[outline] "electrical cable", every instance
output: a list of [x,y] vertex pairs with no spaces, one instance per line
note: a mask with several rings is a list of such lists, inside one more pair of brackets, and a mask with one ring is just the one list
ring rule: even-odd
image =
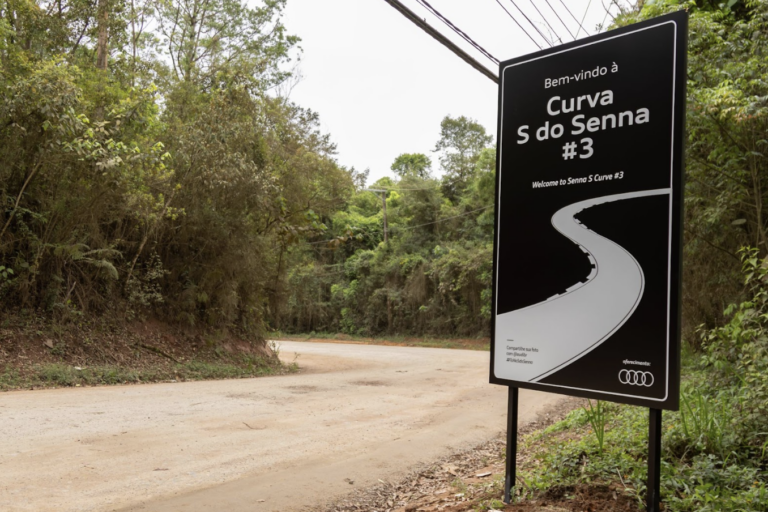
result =
[[550,31],[556,36],[558,40],[562,43],[562,38],[557,33],[546,17],[543,14],[536,5],[533,0],[529,0],[532,5],[537,12],[541,17],[549,28]]
[[528,37],[541,51],[542,47],[538,43],[523,27],[517,20],[501,2],[500,0],[495,0],[499,5],[518,26]]
[[389,192],[390,191],[396,191],[394,192],[403,191],[416,191],[431,190],[435,190],[441,188],[441,185],[437,185],[433,187],[417,188],[385,188],[383,189]]
[[560,17],[556,10],[555,10],[549,2],[549,0],[545,0],[545,1],[560,22],[564,27],[569,34],[574,40],[576,39],[572,32],[570,30]]
[[[582,18],[582,22],[579,24],[582,29],[583,29],[583,23],[586,17],[586,15],[589,9],[592,0],[589,0],[589,1],[585,10],[584,14]],[[586,35],[589,36],[589,33],[584,29]],[[577,37],[579,32],[577,30]]]
[[[574,19],[581,29],[585,31],[585,33],[588,33],[583,27],[576,17],[573,14],[567,6],[563,1],[564,0],[559,0],[560,2],[573,19]],[[576,36],[577,38],[578,36],[578,30]]]
[[493,81],[498,85],[499,81],[497,76],[445,36],[431,26],[425,21],[404,5],[398,0],[384,0],[404,16],[439,42],[445,46],[467,63]]
[[389,226],[391,227],[395,227],[397,230],[404,231],[410,230],[429,225],[435,224],[449,220],[469,215],[476,212],[488,209],[494,206],[486,206],[461,214],[441,219],[435,221],[414,226],[408,226],[404,227],[396,226]]
[[530,19],[519,7],[513,0],[509,0],[528,22],[539,34],[551,48],[553,45],[546,37]]
[[335,239],[324,240],[312,242],[304,241],[305,244],[312,245],[327,243],[328,243],[340,240],[337,238]]
[[606,12],[606,14],[601,24],[601,28],[603,28],[606,20],[609,15],[610,15],[613,21],[615,22],[616,18],[610,13],[610,9],[613,5],[613,0],[609,1],[609,5],[606,9],[604,2],[603,4],[603,0],[601,0],[601,4]]
[[[414,229],[425,226],[440,223],[449,220],[469,215],[476,212],[488,209],[494,206],[486,206],[457,215],[440,219],[435,221],[414,226],[410,226],[402,227],[394,225],[390,226],[389,225],[390,229],[394,227],[398,230],[405,231]],[[304,242],[305,244],[312,245],[331,242],[339,240],[338,238],[332,239],[313,242]]]
[[496,64],[500,61],[477,43],[468,35],[433,7],[425,0],[418,0],[416,1],[428,10],[467,42],[490,60]]

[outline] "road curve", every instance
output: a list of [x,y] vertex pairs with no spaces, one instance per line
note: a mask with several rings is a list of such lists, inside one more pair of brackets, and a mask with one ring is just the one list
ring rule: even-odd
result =
[[[301,374],[253,379],[33,391],[0,393],[0,509],[4,512],[80,512],[95,511],[194,512],[198,511],[259,512],[299,510],[382,480],[397,479],[414,466],[484,440],[505,428],[506,388],[488,384],[488,352],[384,346],[283,342],[280,356],[289,361],[298,353],[298,361],[304,369]],[[520,422],[533,419],[537,411],[561,399],[556,395],[521,390]]]
[[552,218],[552,224],[555,229],[578,245],[594,265],[592,272],[582,282],[576,283],[563,293],[531,306],[499,315],[496,319],[496,357],[494,361],[494,372],[497,377],[512,380],[536,382],[589,352],[604,342],[628,320],[641,300],[644,289],[644,277],[642,269],[633,256],[616,243],[592,231],[573,217],[583,210],[604,203],[641,197],[670,194],[671,189],[658,189],[593,198],[572,204],[557,211]]

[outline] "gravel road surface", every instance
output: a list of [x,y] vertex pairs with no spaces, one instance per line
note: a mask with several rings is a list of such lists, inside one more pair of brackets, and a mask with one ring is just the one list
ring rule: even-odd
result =
[[[302,372],[292,375],[254,379],[9,392],[0,394],[0,510],[7,512],[28,511],[265,512],[310,509],[356,488],[399,477],[417,465],[479,443],[505,427],[506,388],[488,384],[489,352],[348,344],[281,342],[281,358],[291,362],[297,353]],[[538,411],[561,399],[555,395],[521,390],[520,422],[532,421]]]

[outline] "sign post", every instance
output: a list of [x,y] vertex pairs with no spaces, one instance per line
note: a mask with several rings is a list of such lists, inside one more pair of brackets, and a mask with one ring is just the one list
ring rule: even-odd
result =
[[507,425],[506,462],[505,467],[506,469],[504,493],[504,503],[510,503],[511,497],[511,491],[515,484],[516,476],[517,429],[518,415],[518,405],[519,389],[516,387],[509,387],[508,392],[508,406]]
[[[510,387],[508,430],[516,430],[518,387],[648,407],[650,411],[648,509],[659,510],[661,409],[677,410],[679,403],[680,353],[680,308],[683,172],[683,131],[686,75],[687,13],[681,11],[500,63],[500,72],[493,300],[490,382]],[[508,432],[506,500],[510,499],[514,482],[514,437]]]

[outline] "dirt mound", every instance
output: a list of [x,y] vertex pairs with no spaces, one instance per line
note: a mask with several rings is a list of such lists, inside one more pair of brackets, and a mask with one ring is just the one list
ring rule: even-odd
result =
[[[27,387],[45,387],[77,384],[141,382],[202,377],[213,368],[207,368],[204,363],[211,363],[247,366],[280,365],[276,355],[263,339],[232,332],[185,328],[151,320],[142,322],[124,323],[104,318],[92,320],[59,324],[37,316],[6,315],[0,319],[0,389],[11,389]],[[88,369],[98,368],[101,378],[88,373]],[[184,375],[186,370],[196,370],[195,374]],[[103,378],[107,373],[111,378]]]
[[548,489],[539,500],[506,506],[503,512],[615,512],[640,512],[636,499],[625,494],[622,490],[608,485],[593,484],[591,485],[567,486],[559,486]]

